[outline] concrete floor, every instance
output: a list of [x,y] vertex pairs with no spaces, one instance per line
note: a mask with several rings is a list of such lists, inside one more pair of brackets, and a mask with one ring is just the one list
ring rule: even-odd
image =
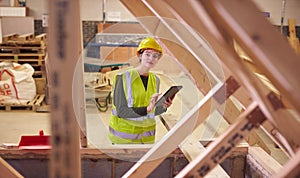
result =
[[[9,143],[18,144],[21,135],[34,135],[38,134],[40,130],[44,130],[44,134],[51,134],[50,121],[50,113],[44,112],[36,112],[29,110],[15,110],[13,107],[11,111],[0,110],[0,144],[5,143]],[[107,138],[108,123],[111,111],[111,107],[105,112],[100,112],[93,101],[86,99],[86,114],[87,134],[89,142],[89,146],[92,147],[110,148],[111,144]],[[192,107],[197,101],[197,97],[195,99],[196,90],[191,87],[191,83],[186,77],[181,75],[181,77],[176,76],[177,80],[176,84],[180,84],[185,86],[180,93],[176,98],[173,105],[166,114],[167,115],[171,113],[173,108],[182,110],[182,115],[188,112],[188,108]],[[165,135],[167,131],[159,119],[157,117],[157,141]],[[167,83],[162,84],[161,89],[163,93],[173,82],[175,79],[169,78]],[[186,105],[183,109],[179,100],[183,98],[189,99]],[[176,119],[180,119],[180,115],[173,118]],[[93,92],[91,95],[90,93],[85,96],[93,96]],[[188,95],[192,91],[195,95]]]
[[0,144],[7,143],[11,143],[15,144],[19,143],[19,142],[21,135],[38,135],[40,130],[43,130],[45,135],[50,133],[50,117],[49,113],[39,113],[28,110],[17,110],[15,111],[0,111]]

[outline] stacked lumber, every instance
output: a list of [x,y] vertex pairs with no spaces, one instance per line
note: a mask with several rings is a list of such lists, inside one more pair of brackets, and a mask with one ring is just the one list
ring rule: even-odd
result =
[[43,71],[45,66],[45,60],[47,52],[47,43],[46,34],[41,34],[37,36],[35,36],[32,34],[25,34],[21,35],[15,34],[10,34],[2,37],[2,43],[0,43],[0,62],[15,62],[20,64],[29,63],[35,70],[34,76],[32,77],[43,77],[45,76],[45,72]]

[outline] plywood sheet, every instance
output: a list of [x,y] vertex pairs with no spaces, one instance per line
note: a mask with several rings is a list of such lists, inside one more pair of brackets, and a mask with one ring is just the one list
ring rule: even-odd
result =
[[34,18],[32,17],[1,17],[1,24],[2,36],[10,34],[16,33],[20,35],[25,34],[34,34]]

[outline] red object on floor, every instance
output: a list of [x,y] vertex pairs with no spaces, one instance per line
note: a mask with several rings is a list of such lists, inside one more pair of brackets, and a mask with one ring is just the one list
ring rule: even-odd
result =
[[44,135],[44,134],[43,130],[40,130],[39,133],[39,135],[21,136],[21,139],[18,146],[19,149],[49,149],[51,148],[50,141],[50,136],[48,135]]

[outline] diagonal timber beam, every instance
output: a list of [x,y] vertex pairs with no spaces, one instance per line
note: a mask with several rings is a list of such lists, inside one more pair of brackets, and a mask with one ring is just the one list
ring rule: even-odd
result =
[[[295,143],[293,143],[293,140],[289,140],[284,137],[283,136],[273,124],[268,120],[266,122],[262,123],[261,128],[282,150],[283,151],[288,155],[292,155],[293,153],[293,149],[289,145],[290,142],[293,145],[298,145]],[[239,104],[245,107],[245,106],[249,106],[250,103],[254,101],[250,98],[246,98],[244,99],[246,93],[249,93],[242,87],[241,87],[232,95],[241,103]],[[265,146],[265,144],[261,144],[260,141],[263,141],[259,138],[258,137],[257,144],[260,145],[263,149]],[[281,111],[284,112],[285,112],[289,115],[290,115],[289,110],[285,110],[285,109]],[[276,103],[280,103],[282,101],[278,100],[277,99]],[[270,152],[266,150],[268,150],[269,149],[264,149],[266,152],[270,154]],[[270,95],[273,95],[273,93],[270,93]],[[275,95],[274,93],[274,98],[276,99]],[[249,144],[252,145],[254,144]]]
[[[300,132],[296,129],[296,125],[299,125],[294,116],[293,116],[285,110],[282,109],[275,114],[275,110],[267,98],[271,91],[263,85],[242,62],[234,51],[231,47],[222,36],[217,27],[213,23],[212,19],[203,6],[200,1],[189,0],[183,7],[180,1],[170,1],[168,4],[173,8],[173,12],[176,14],[180,21],[189,25],[205,37],[207,41],[221,58],[222,62],[229,68],[236,69],[231,71],[239,82],[241,84],[248,90],[252,98],[256,100],[260,106],[262,110],[267,117],[284,136],[293,143],[299,146],[299,139],[295,138],[300,134],[295,134],[295,132],[291,132],[290,127],[284,124],[288,120],[289,123],[294,123],[291,125],[295,126],[293,131]],[[282,119],[281,119],[283,115],[287,119],[283,121]],[[207,3],[209,1],[204,1]],[[167,2],[170,0],[166,0]]]
[[25,178],[11,166],[2,158],[0,156],[0,169],[1,177],[10,178]]
[[[262,130],[283,150],[288,156],[292,151],[293,153],[292,148],[286,146],[288,146],[288,145],[284,143],[291,143],[294,141],[290,140],[288,141],[285,137],[284,138],[280,132],[279,132],[277,128],[274,127],[271,122],[267,120],[267,121],[262,124],[261,126]],[[246,97],[250,95],[245,94],[249,92],[247,91],[246,91],[244,87],[240,87],[233,95],[233,97],[237,99],[240,103],[240,105],[245,107],[248,106],[249,106],[249,104],[253,102],[252,98]],[[265,149],[265,144],[261,144],[260,142],[261,140],[259,137],[257,141],[258,142],[257,144],[261,146],[266,152],[270,154],[270,152]],[[289,110],[288,110],[283,111],[289,113],[290,115]],[[276,101],[279,103],[280,103],[280,101]]]
[[266,120],[265,116],[261,111],[256,103],[253,103],[239,117],[237,122],[230,126],[228,130],[207,147],[207,149],[194,160],[191,162],[182,170],[175,177],[179,178],[186,177],[203,177],[209,173],[214,167],[220,163],[230,154],[234,147],[248,135],[249,135],[252,130]]
[[[209,9],[213,12],[215,21],[222,25],[225,30],[238,42],[254,62],[259,69],[259,70],[264,71],[265,74],[280,91],[283,96],[287,98],[289,102],[293,105],[296,110],[300,113],[300,96],[298,93],[300,90],[300,79],[299,81],[300,72],[298,69],[300,66],[300,58],[290,46],[285,37],[280,34],[280,32],[273,27],[266,18],[264,18],[261,12],[252,1],[226,0],[214,0],[203,2],[208,10]],[[260,28],[256,28],[258,24]],[[246,23],[239,23],[241,22],[248,22]]]

